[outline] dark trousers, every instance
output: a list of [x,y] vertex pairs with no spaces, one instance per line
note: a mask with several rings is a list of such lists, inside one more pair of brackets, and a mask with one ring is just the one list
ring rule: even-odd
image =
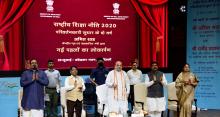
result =
[[47,116],[45,117],[58,117],[58,102],[59,96],[57,92],[56,93],[56,88],[46,88],[46,94],[50,95],[49,96],[50,101],[46,101],[45,103],[46,107],[45,109],[46,113]]
[[75,101],[67,100],[67,109],[68,117],[73,117],[74,113],[75,110],[76,113],[76,117],[81,117],[82,109],[82,101],[77,100]]
[[99,116],[98,109],[98,98],[96,94],[95,97],[95,115],[98,116]]
[[130,91],[128,99],[128,102],[132,103],[131,104],[131,112],[133,110],[134,104],[134,85],[130,85]]

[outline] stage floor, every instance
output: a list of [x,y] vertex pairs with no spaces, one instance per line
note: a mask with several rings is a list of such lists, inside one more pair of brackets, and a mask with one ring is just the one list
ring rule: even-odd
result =
[[[220,117],[220,110],[209,109],[207,110],[201,110],[198,112],[197,113],[197,117]],[[89,115],[86,117],[95,117],[95,115]],[[171,111],[170,116],[170,117],[174,117]],[[163,117],[167,117],[166,113],[165,112]]]
[[[207,110],[201,110],[197,112],[197,117],[220,117],[220,110],[213,109],[209,109]],[[170,116],[170,117],[174,117],[171,111]],[[167,117],[166,113],[165,112],[163,117]]]
[[198,113],[197,117],[220,117],[220,110],[208,109],[210,110],[202,110],[199,112]]

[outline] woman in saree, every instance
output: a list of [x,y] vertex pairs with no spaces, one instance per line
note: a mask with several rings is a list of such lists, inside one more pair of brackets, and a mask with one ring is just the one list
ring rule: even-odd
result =
[[182,71],[178,76],[175,82],[176,82],[176,92],[179,102],[180,108],[180,112],[179,117],[191,117],[192,105],[194,98],[195,87],[196,87],[199,81],[196,76],[196,75],[191,72],[189,64],[185,64]]

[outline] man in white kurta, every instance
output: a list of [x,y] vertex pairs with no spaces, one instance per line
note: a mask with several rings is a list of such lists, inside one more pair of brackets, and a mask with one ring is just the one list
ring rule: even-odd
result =
[[132,103],[131,104],[131,109],[132,111],[135,104],[134,101],[134,85],[138,84],[142,82],[143,82],[143,78],[142,71],[137,68],[138,66],[137,62],[135,61],[133,61],[131,65],[132,65],[131,68],[127,73],[130,83],[130,93],[128,98],[128,102]]
[[123,114],[124,117],[126,117],[127,116],[128,104],[127,98],[129,94],[130,88],[129,80],[127,75],[125,71],[122,70],[122,63],[121,61],[117,61],[115,64],[115,69],[109,72],[107,76],[106,82],[107,88],[108,86],[107,91],[108,95],[107,96],[107,105],[106,105],[108,109],[108,113],[112,113]]
[[165,110],[165,107],[166,103],[163,90],[164,90],[164,86],[167,85],[167,81],[163,72],[158,71],[158,63],[156,62],[152,62],[151,66],[151,70],[145,77],[145,83],[148,89],[147,98],[147,103],[148,111],[151,117],[161,117],[161,112]]

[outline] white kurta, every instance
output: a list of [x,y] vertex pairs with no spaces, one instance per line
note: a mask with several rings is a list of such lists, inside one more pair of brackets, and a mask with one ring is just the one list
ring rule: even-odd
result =
[[[148,111],[159,111],[157,112],[163,111],[165,110],[166,102],[165,97],[157,98],[153,98],[147,97],[147,105]],[[149,86],[153,85],[154,81],[149,81],[149,78],[147,74],[145,77],[145,83],[147,87],[151,87]],[[163,73],[162,82],[163,86],[166,86],[167,85],[167,81],[164,74]]]
[[43,111],[42,109],[33,109],[26,111],[27,110],[23,110],[23,115],[21,116],[26,117],[43,117],[44,116]]
[[[121,71],[119,72],[115,70],[111,70],[113,71],[110,71],[108,75],[107,74],[106,84],[108,88],[107,89],[108,96],[107,97],[107,105],[108,113],[110,112],[114,112],[124,114],[126,114],[128,109],[128,103],[127,98],[129,94],[130,90],[130,85],[128,77],[126,73],[127,72]],[[117,86],[115,89],[113,86],[115,81],[116,84],[117,82]]]
[[98,107],[98,112],[101,114],[103,114],[104,111],[103,110],[105,107],[102,105],[105,105],[106,106],[107,102],[107,90],[108,86],[107,88],[106,84],[102,84],[104,85],[100,85],[96,87],[96,92],[98,99],[99,102],[97,106],[98,106],[97,109]]
[[137,69],[135,72],[132,68],[131,70],[128,71],[127,74],[129,78],[130,82],[130,85],[134,85],[142,82],[143,80],[143,76],[141,71]]

